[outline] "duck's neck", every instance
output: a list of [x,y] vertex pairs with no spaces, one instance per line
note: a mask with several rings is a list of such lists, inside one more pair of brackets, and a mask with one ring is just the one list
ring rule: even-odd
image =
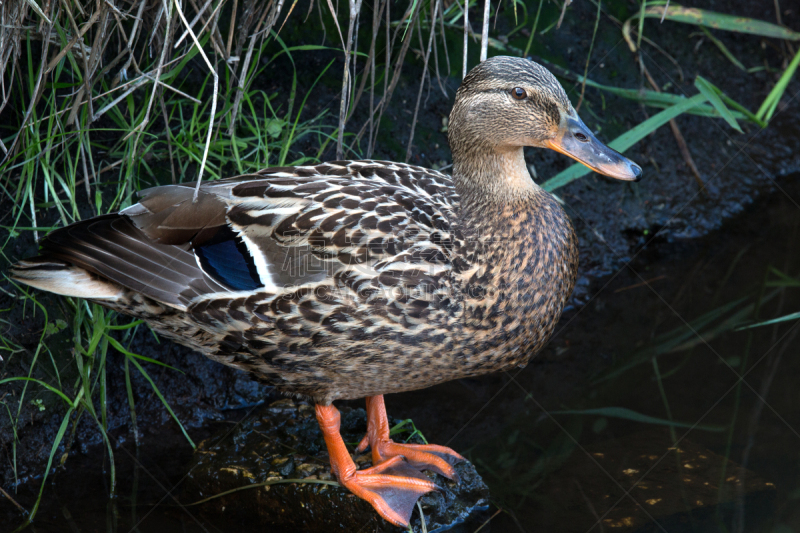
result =
[[547,341],[574,286],[577,270],[577,240],[567,215],[553,197],[534,183],[529,174],[520,149],[504,152],[454,155],[454,184],[460,196],[460,215],[465,242],[461,255],[463,260],[457,275],[464,295],[464,312],[458,319],[468,338],[466,350],[475,355],[475,373],[485,372],[485,368],[496,368],[523,363]]
[[544,191],[531,179],[521,147],[502,149],[477,148],[453,154],[454,158],[453,178],[455,187],[460,197],[462,214],[468,218],[481,218],[500,210],[504,211],[510,206],[523,206],[535,201]]

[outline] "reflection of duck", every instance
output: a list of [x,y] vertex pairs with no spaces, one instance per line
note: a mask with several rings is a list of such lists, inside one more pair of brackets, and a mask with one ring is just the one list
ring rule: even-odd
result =
[[[423,388],[444,381],[492,372],[523,364],[547,341],[576,280],[577,244],[569,219],[554,199],[531,180],[523,156],[522,146],[548,147],[560,151],[609,176],[625,180],[639,179],[641,168],[600,143],[578,117],[557,80],[544,67],[520,58],[494,57],[473,68],[458,90],[448,130],[454,163],[452,178],[434,170],[383,161],[340,161],[311,166],[267,169],[254,174],[201,184],[196,202],[192,185],[168,185],[143,191],[141,202],[118,213],[87,220],[52,232],[42,243],[42,255],[16,264],[13,278],[32,286],[66,295],[87,298],[124,313],[145,319],[155,330],[220,362],[247,371],[283,392],[312,398],[336,476],[345,487],[370,502],[386,520],[405,526],[418,496],[436,487],[417,470],[428,469],[454,479],[453,464],[462,457],[444,446],[399,444],[391,442],[382,394]],[[339,414],[332,401],[368,397],[368,433],[358,448],[372,447],[374,467],[358,472],[339,434]]]

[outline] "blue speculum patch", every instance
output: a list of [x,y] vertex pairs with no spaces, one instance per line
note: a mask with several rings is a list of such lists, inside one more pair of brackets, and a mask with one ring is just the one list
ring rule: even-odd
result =
[[226,226],[218,232],[214,238],[195,248],[194,251],[204,271],[216,281],[233,290],[255,290],[263,287],[252,257],[242,239]]

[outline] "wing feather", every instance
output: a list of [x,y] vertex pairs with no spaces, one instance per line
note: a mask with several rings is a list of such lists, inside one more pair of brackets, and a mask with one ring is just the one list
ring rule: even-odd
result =
[[162,186],[143,191],[139,203],[117,214],[100,217],[55,231],[42,243],[45,253],[78,266],[163,303],[185,309],[190,303],[229,297],[233,291],[223,277],[205,271],[193,251],[207,243],[218,245],[224,231],[241,239],[252,259],[263,289],[255,291],[274,296],[318,285],[360,289],[368,288],[398,309],[412,301],[417,317],[423,302],[430,301],[443,276],[452,268],[453,245],[459,239],[456,214],[458,200],[449,177],[435,171],[396,163],[369,161],[351,161],[303,167],[271,168],[249,175],[202,184],[197,198],[192,184]]

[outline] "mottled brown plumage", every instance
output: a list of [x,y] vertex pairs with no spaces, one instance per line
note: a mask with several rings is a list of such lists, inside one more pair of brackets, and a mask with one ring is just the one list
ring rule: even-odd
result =
[[[557,202],[530,179],[522,153],[522,146],[551,147],[621,179],[637,179],[639,168],[603,146],[580,121],[556,79],[543,67],[519,58],[492,58],[470,71],[459,89],[450,119],[449,137],[454,159],[453,177],[429,169],[385,161],[338,161],[311,166],[266,169],[258,173],[202,184],[196,201],[192,185],[169,185],[143,191],[140,202],[116,214],[95,218],[54,231],[42,243],[42,255],[14,266],[14,279],[55,292],[90,298],[104,305],[146,320],[156,331],[219,362],[245,370],[283,392],[307,396],[315,401],[336,471],[343,483],[395,523],[403,523],[408,505],[384,495],[376,503],[348,469],[343,445],[337,448],[331,402],[416,389],[445,381],[493,372],[524,364],[547,342],[573,288],[578,266],[577,243],[570,221]],[[369,442],[375,451],[393,449],[374,434]],[[451,475],[448,464],[426,459],[438,471]],[[427,450],[429,455],[458,457],[453,451]],[[385,418],[381,401],[370,410]]]

